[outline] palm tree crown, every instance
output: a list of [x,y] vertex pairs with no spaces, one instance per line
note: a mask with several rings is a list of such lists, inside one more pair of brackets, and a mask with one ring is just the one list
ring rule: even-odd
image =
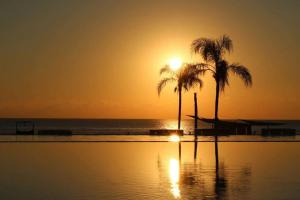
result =
[[206,64],[202,64],[198,65],[204,70],[211,71],[216,82],[220,84],[220,89],[223,91],[226,85],[229,85],[229,71],[241,78],[246,86],[252,86],[252,77],[248,69],[244,66],[237,63],[230,64],[223,58],[226,52],[230,53],[233,49],[233,44],[231,39],[226,35],[222,35],[219,39],[215,39],[201,38],[194,40],[192,44],[192,49],[195,53],[199,53],[203,58]]
[[203,84],[201,78],[200,80],[199,76],[203,71],[204,70],[198,68],[196,65],[190,64],[184,64],[184,66],[179,69],[180,70],[175,71],[171,69],[169,65],[165,65],[160,71],[160,75],[164,77],[159,81],[157,88],[158,94],[159,96],[162,90],[167,84],[172,82],[176,83],[176,85],[174,89],[174,92],[178,92],[183,90],[187,91],[191,88],[198,86],[201,88]]
[[176,83],[174,90],[174,92],[178,92],[178,99],[179,97],[178,104],[179,108],[178,109],[178,130],[180,129],[181,119],[181,108],[182,90],[183,88],[186,92],[187,91],[191,88],[197,86],[202,87],[202,81],[199,77],[199,76],[203,71],[204,70],[198,68],[198,66],[191,64],[184,64],[181,68],[176,71],[172,70],[169,65],[167,65],[160,70],[160,75],[164,77],[159,81],[157,88],[158,94],[159,96],[162,90],[168,83],[172,83],[172,82]]
[[215,126],[217,126],[218,114],[219,90],[224,91],[226,85],[229,85],[229,72],[231,72],[235,75],[239,76],[243,81],[246,86],[252,86],[252,77],[248,69],[244,66],[237,63],[230,64],[223,58],[226,52],[230,53],[233,49],[233,44],[231,39],[226,35],[222,35],[219,39],[215,39],[201,38],[194,40],[192,44],[192,51],[201,55],[205,62],[206,63],[201,63],[197,64],[199,69],[212,72],[213,77],[216,82],[216,88],[215,111]]

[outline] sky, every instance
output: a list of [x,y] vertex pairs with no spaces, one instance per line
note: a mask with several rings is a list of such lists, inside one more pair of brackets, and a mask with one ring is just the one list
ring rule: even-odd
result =
[[[238,62],[249,68],[253,77],[253,88],[245,88],[242,82],[234,76],[230,76],[230,85],[220,97],[219,118],[280,119],[300,119],[300,82],[299,78],[300,48],[300,12],[300,0],[255,0],[251,1],[231,0],[224,1],[198,0],[115,0],[81,1],[73,0],[15,1],[0,1],[0,117],[88,118],[149,118],[153,119],[176,118],[178,105],[177,98],[172,85],[165,88],[158,98],[156,87],[160,79],[159,70],[170,58],[179,57],[186,62],[202,62],[200,57],[191,53],[190,45],[193,40],[201,37],[216,38],[224,34],[229,35],[233,41],[234,51],[225,58],[230,62]],[[214,111],[215,84],[209,73],[203,79],[204,85],[201,90],[196,89],[183,94],[182,113],[184,117],[189,114],[193,114],[193,91],[198,93],[199,117],[213,117]]]

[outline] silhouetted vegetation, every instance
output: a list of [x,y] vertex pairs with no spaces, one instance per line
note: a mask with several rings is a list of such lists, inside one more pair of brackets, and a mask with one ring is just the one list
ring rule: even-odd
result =
[[[215,124],[214,125],[215,129],[218,129],[218,124],[219,96],[220,90],[224,91],[226,85],[229,85],[229,74],[230,72],[240,77],[243,81],[246,86],[252,86],[252,77],[249,71],[246,67],[242,65],[237,63],[229,64],[224,58],[225,52],[230,53],[233,49],[233,43],[229,36],[223,35],[218,39],[200,38],[193,41],[191,46],[194,53],[200,54],[203,59],[206,63],[202,63],[194,64],[200,69],[211,72],[214,79],[215,79],[216,85],[215,110],[214,116],[215,120]],[[215,138],[215,146],[216,166],[217,171],[218,169],[218,147],[217,142],[218,138],[216,133]]]
[[216,82],[216,87],[215,110],[215,118],[217,124],[218,116],[218,112],[219,94],[220,90],[224,91],[226,85],[229,85],[229,71],[235,75],[239,76],[243,81],[246,86],[252,86],[252,77],[249,71],[246,67],[242,65],[237,63],[230,64],[223,58],[226,52],[230,53],[233,49],[233,44],[231,39],[226,35],[224,35],[218,39],[199,38],[193,41],[192,46],[192,50],[196,53],[201,55],[205,62],[197,65],[203,70],[211,72]]
[[174,83],[176,84],[174,90],[175,93],[178,93],[178,99],[179,97],[178,104],[178,129],[180,129],[181,125],[181,112],[182,94],[182,90],[188,91],[191,88],[198,86],[201,88],[203,84],[201,78],[200,80],[199,76],[204,71],[196,66],[191,64],[184,64],[181,68],[175,71],[171,69],[169,65],[164,66],[160,71],[160,76],[161,74],[162,78],[159,82],[157,88],[159,96],[162,90],[166,85],[170,83]]

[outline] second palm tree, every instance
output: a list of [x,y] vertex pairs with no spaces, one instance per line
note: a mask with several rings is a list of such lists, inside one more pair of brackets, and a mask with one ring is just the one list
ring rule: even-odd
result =
[[178,92],[178,130],[180,130],[181,126],[181,114],[182,96],[182,92],[183,90],[187,91],[191,88],[197,86],[202,87],[202,81],[199,77],[199,76],[203,71],[202,69],[198,69],[195,65],[189,64],[184,64],[182,67],[177,70],[173,70],[169,65],[164,66],[160,71],[160,75],[164,77],[160,80],[158,84],[157,89],[159,95],[164,87],[169,83],[176,83],[174,88],[174,92]]

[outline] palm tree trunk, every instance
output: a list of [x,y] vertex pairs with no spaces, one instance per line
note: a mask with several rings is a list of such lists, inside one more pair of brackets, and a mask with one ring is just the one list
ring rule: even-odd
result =
[[196,131],[197,129],[198,114],[197,96],[197,93],[194,93],[194,118],[195,116],[194,123],[194,134],[196,140],[197,137]]
[[[178,118],[178,131],[180,131],[181,125],[181,103],[182,93],[182,89],[180,86],[178,92],[179,99],[179,103]],[[179,153],[179,160],[181,160],[181,142],[180,140],[178,145]]]
[[215,152],[216,166],[216,170],[218,173],[219,169],[219,164],[218,147],[218,136],[216,130],[217,128],[218,130],[218,112],[219,96],[219,82],[220,81],[216,80],[216,91],[215,108],[215,118],[214,122],[215,136]]
[[215,106],[215,125],[214,123],[215,127],[216,128],[217,128],[218,118],[218,114],[219,100],[219,81],[216,80],[216,91]]
[[197,158],[197,148],[198,144],[197,139],[197,129],[198,113],[197,98],[197,93],[194,93],[194,118],[195,116],[194,123],[194,160],[198,159]]
[[181,100],[182,96],[181,91],[182,93],[181,89],[182,90],[180,87],[178,91],[179,101],[178,116],[178,130],[180,130],[181,126]]

